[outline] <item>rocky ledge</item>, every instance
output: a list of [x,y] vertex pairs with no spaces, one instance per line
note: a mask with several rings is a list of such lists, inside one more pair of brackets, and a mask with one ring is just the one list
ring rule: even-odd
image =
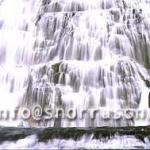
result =
[[20,139],[26,138],[28,136],[32,135],[36,135],[39,141],[45,142],[51,139],[72,139],[76,140],[81,138],[84,135],[93,135],[93,139],[108,138],[110,138],[116,135],[122,136],[126,135],[130,135],[134,136],[139,139],[143,141],[145,137],[149,138],[150,136],[150,126],[141,127],[143,126],[139,127],[121,127],[117,128],[109,127],[89,128],[42,128],[23,128],[5,127],[0,127],[0,141],[1,143],[5,141],[16,141]]

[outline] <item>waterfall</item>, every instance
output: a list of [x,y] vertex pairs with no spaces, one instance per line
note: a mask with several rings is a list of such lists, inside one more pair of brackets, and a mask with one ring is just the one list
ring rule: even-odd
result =
[[[18,0],[12,1],[7,0],[3,1],[4,0],[0,1],[0,73],[0,92],[1,102],[0,108],[1,112],[3,111],[7,111],[11,112],[11,117],[13,117],[14,110],[19,106],[23,98],[23,96],[26,91],[27,82],[29,71],[30,66],[32,58],[31,59],[31,54],[34,41],[35,38],[34,35],[35,26],[33,22],[38,12],[39,2],[31,1],[25,1],[27,0],[22,1]],[[12,121],[12,119],[7,120],[3,120],[1,114],[1,125],[12,126],[18,126],[20,123],[19,118],[18,120]]]
[[[119,120],[112,117],[118,111],[127,109],[142,110],[149,110],[149,106],[150,100],[149,96],[150,80],[150,22],[150,0],[55,0],[12,0],[1,0],[0,3],[0,98],[0,109],[14,112],[14,110],[25,107],[31,109],[36,105],[42,108],[42,115],[39,121],[32,119],[25,120],[20,117],[14,121],[3,120],[0,124],[8,126],[14,122],[14,126],[47,127],[88,127],[111,126],[128,126],[149,125],[148,120],[136,120],[135,118],[127,119],[123,117]],[[111,113],[111,117],[106,119],[97,115],[92,119],[90,113],[85,113],[82,119],[78,117],[80,110],[94,110],[92,109],[103,110]],[[45,112],[43,112],[47,106],[56,112],[56,108],[62,110],[60,114],[58,111],[58,118],[54,118],[47,120],[43,117]],[[74,119],[63,118],[63,110],[65,114],[70,109],[75,110],[77,117]]]

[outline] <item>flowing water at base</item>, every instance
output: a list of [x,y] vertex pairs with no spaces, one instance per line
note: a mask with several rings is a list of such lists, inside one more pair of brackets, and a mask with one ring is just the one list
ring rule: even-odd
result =
[[0,149],[18,149],[16,148],[23,149],[27,148],[36,149],[149,149],[150,147],[149,141],[146,137],[145,142],[144,142],[137,139],[133,136],[121,136],[123,137],[117,136],[113,137],[109,139],[103,139],[95,140],[90,137],[87,137],[85,136],[80,139],[76,141],[71,139],[68,140],[58,139],[49,140],[48,142],[37,142],[38,140],[35,135],[33,135],[23,139],[21,139],[17,141],[13,142],[5,142],[0,145]]

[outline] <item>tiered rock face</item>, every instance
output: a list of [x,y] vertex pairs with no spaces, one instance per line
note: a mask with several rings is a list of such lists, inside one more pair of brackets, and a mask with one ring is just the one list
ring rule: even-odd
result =
[[[148,108],[149,83],[150,55],[150,34],[149,30],[150,26],[149,19],[150,14],[148,10],[150,6],[149,1],[143,1],[135,0],[131,2],[130,0],[43,0],[38,2],[35,6],[38,6],[38,12],[36,9],[34,22],[27,24],[24,29],[31,34],[31,41],[27,40],[27,45],[25,45],[25,51],[19,52],[20,59],[18,59],[18,64],[23,63],[29,67],[29,74],[28,79],[25,85],[26,89],[21,105],[22,106],[32,107],[36,104],[38,104],[44,108],[47,106],[54,109],[59,108],[66,110],[70,108],[78,109],[88,109],[97,108],[111,111],[115,111],[119,109],[132,108],[136,109],[141,108],[145,109]],[[32,119],[29,121],[31,126],[54,126],[69,127],[74,126],[78,127],[101,126],[118,126],[135,125],[135,119],[128,120],[124,119],[118,120],[111,119],[109,120],[104,120],[97,116],[93,121],[90,118],[88,113],[83,120],[78,119],[70,121],[63,119],[53,119],[49,121],[45,121],[42,119],[36,123]],[[3,55],[3,51],[1,51],[0,56]]]

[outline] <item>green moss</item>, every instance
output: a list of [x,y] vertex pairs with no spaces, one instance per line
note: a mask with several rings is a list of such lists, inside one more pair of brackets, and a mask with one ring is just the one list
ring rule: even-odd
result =
[[42,142],[57,138],[62,139],[72,139],[76,140],[80,138],[84,135],[93,135],[93,139],[108,138],[112,137],[117,134],[121,136],[126,135],[132,135],[143,141],[144,141],[144,138],[150,136],[150,126],[146,126],[144,127],[117,127],[119,128],[109,127],[91,128],[48,128],[44,129],[36,128],[20,128],[2,127],[0,129],[0,142],[7,141],[15,141],[26,137],[32,135],[37,135],[39,141],[43,141]]

